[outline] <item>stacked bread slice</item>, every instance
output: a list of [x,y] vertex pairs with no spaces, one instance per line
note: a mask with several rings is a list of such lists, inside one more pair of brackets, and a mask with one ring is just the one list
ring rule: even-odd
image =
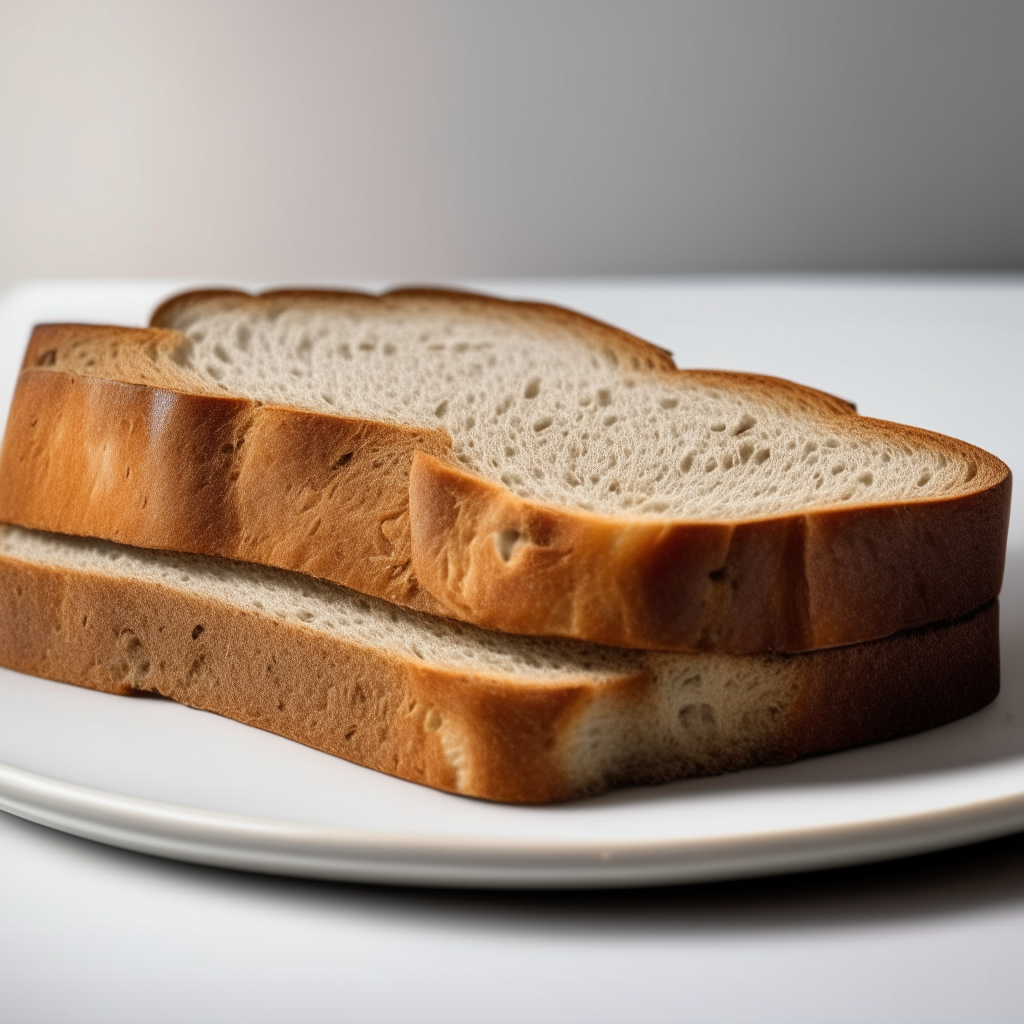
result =
[[559,800],[629,784],[771,763],[927,728],[978,709],[998,690],[998,612],[1010,499],[1009,469],[987,452],[935,433],[863,418],[845,401],[788,382],[749,375],[676,369],[667,353],[606,325],[559,308],[441,291],[409,290],[378,296],[337,292],[197,292],[173,298],[156,311],[150,329],[41,325],[31,337],[0,456],[0,658],[9,667],[113,692],[156,691],[393,774],[454,792],[520,803]]

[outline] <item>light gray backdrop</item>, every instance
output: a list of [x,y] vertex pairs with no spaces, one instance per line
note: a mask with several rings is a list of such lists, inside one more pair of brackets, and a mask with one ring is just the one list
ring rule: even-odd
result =
[[1024,2],[1013,0],[687,0],[676,2],[378,0],[374,2],[0,1],[0,286],[36,276],[138,276],[317,280],[372,277],[433,279],[526,274],[940,270],[1019,270],[1024,265]]

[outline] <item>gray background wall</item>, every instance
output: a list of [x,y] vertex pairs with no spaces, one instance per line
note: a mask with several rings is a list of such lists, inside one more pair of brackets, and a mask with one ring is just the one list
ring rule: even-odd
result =
[[1019,270],[1024,260],[1024,2],[990,0],[683,0],[676,2],[381,0],[374,2],[15,2],[0,0],[0,285],[38,276],[175,276],[293,281],[355,278],[430,279],[487,275],[710,272]]

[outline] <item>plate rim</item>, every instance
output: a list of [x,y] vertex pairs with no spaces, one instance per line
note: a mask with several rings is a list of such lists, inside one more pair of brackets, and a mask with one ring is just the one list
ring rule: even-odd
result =
[[[968,783],[968,794],[943,805],[804,827],[753,830],[699,837],[556,839],[417,833],[351,828],[218,811],[138,797],[65,781],[0,762],[0,810],[57,830],[119,848],[185,862],[259,873],[340,881],[450,888],[523,889],[598,889],[700,883],[840,867],[925,853],[1000,837],[1024,829],[1024,756],[977,766],[924,773],[898,782],[911,798],[955,780]],[[893,787],[894,779],[840,784],[856,797]]]

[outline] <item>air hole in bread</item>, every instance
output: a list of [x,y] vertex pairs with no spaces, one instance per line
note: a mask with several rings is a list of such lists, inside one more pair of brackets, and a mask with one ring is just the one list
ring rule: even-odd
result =
[[521,535],[520,531],[514,528],[506,528],[495,534],[495,541],[498,552],[503,561],[509,562],[513,556],[515,550],[521,539]]
[[680,708],[677,716],[680,723],[687,730],[713,727],[715,723],[715,712],[713,706],[707,703],[694,703],[684,705]]
[[756,418],[745,412],[731,432],[734,437],[742,434],[753,428],[757,422]]

